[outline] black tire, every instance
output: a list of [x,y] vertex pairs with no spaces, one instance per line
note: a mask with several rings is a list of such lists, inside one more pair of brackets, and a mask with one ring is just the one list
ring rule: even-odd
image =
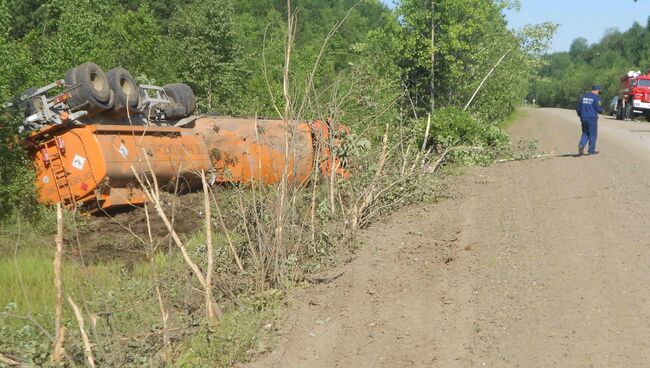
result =
[[615,112],[616,120],[623,120],[624,116],[623,109],[620,103],[618,103]]
[[65,79],[66,85],[70,86],[76,84],[76,68],[72,68],[66,72],[64,79]]
[[113,91],[115,101],[112,109],[117,113],[125,113],[127,106],[131,112],[137,112],[141,99],[138,86],[133,78],[127,70],[121,67],[117,67],[107,72],[106,75],[110,89]]
[[78,85],[70,91],[71,96],[68,102],[72,110],[85,110],[89,113],[85,117],[93,117],[109,109],[113,106],[114,99],[105,74],[100,67],[90,61],[78,66],[68,71],[65,76],[66,85]]
[[169,84],[162,86],[168,96],[172,102],[184,107],[186,113],[183,117],[191,115],[195,112],[196,108],[196,99],[195,95],[189,85],[182,83],[176,83],[172,84]]
[[171,103],[163,108],[162,110],[165,116],[165,119],[170,120],[181,119],[188,116],[190,114],[187,114],[185,107],[176,103]]

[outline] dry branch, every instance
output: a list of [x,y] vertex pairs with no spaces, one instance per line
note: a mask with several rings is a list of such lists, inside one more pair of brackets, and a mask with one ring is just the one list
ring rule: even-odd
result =
[[426,173],[434,173],[441,165],[450,153],[454,151],[464,150],[475,151],[483,151],[484,149],[483,147],[475,146],[460,146],[456,147],[452,147],[445,150],[434,164],[424,169]]
[[[556,154],[552,153],[548,154],[541,154],[533,155],[529,157],[524,158],[526,159],[535,159],[539,158],[556,157]],[[525,159],[523,158],[518,158],[514,157],[516,158],[508,158],[496,160],[496,163],[501,163],[515,161],[521,161]]]
[[[163,361],[166,365],[169,359],[171,351],[171,346],[168,331],[168,321],[169,313],[166,311],[162,295],[160,291],[159,282],[154,262],[154,242],[151,227],[151,223],[147,204],[145,201],[144,209],[149,240],[149,256],[154,274],[155,289],[161,315],[162,324],[163,344],[164,344],[162,356],[163,356]],[[113,330],[112,325],[109,323],[111,327],[111,333]],[[111,320],[107,318],[107,322]]]
[[283,94],[285,101],[285,109],[283,119],[287,122],[291,120],[289,114],[291,110],[292,103],[289,94],[289,77],[291,54],[296,31],[295,23],[296,19],[296,15],[291,12],[291,0],[287,0],[287,13],[288,17],[287,22],[287,33],[285,55],[285,60],[283,72]]
[[93,368],[95,367],[95,364],[90,342],[84,327],[84,320],[78,307],[68,294],[68,301],[71,306],[73,310],[78,323],[80,332],[81,334],[84,347],[84,353],[89,366]]
[[205,277],[196,263],[191,258],[180,238],[172,226],[162,207],[159,197],[153,194],[145,184],[133,166],[132,165],[131,169],[149,201],[153,203],[156,210],[159,216],[162,220],[170,233],[172,238],[179,249],[185,261],[195,275],[201,286],[205,289],[206,285]]
[[245,272],[242,262],[235,248],[227,227],[226,226],[223,215],[220,208],[218,201],[215,197],[214,192],[210,191],[215,207],[217,211],[217,215],[219,219],[220,225],[228,242],[229,247],[232,254],[234,258],[241,273]]
[[163,346],[164,344],[163,353],[163,360],[166,364],[169,360],[171,352],[171,344],[169,336],[169,328],[168,324],[169,314],[166,310],[160,289],[158,284],[156,284],[155,288],[160,311],[161,314],[162,324]]
[[54,261],[54,283],[56,295],[55,308],[55,336],[54,349],[51,358],[54,363],[58,365],[61,361],[63,356],[64,330],[61,325],[62,313],[62,281],[61,272],[63,248],[63,219],[61,203],[57,203],[57,234],[55,238],[56,250]]
[[204,171],[201,171],[201,177],[204,195],[205,221],[206,240],[207,248],[207,263],[205,292],[206,316],[210,324],[215,325],[218,323],[218,318],[215,310],[215,306],[212,297],[212,275],[214,271],[214,257],[212,237],[211,214],[211,209],[209,197],[209,190]]
[[0,355],[0,363],[5,364],[9,366],[19,366],[22,365],[18,362],[1,354]]
[[482,87],[486,81],[498,66],[512,50],[512,48],[506,51],[498,61],[487,74],[474,92],[470,99],[465,106],[463,110],[467,110],[467,109],[470,105]]
[[358,230],[363,215],[376,198],[375,192],[380,180],[384,173],[384,169],[388,154],[388,136],[389,128],[387,124],[383,138],[378,167],[372,180],[364,192],[359,202],[355,203],[352,210],[353,212],[350,221],[352,230]]
[[[208,268],[208,278],[202,272],[197,263],[193,261],[187,250],[187,249],[174,229],[165,212],[162,207],[157,180],[153,169],[147,156],[145,154],[145,159],[152,177],[153,184],[145,185],[142,177],[138,173],[132,165],[131,169],[134,175],[141,187],[147,199],[152,202],[159,216],[163,221],[175,243],[181,252],[184,260],[196,277],[200,284],[205,294],[207,311],[206,312],[211,322],[217,321],[223,316],[219,308],[213,300],[210,283],[211,283],[212,264],[211,256],[212,258],[211,230],[207,234],[209,243]],[[209,197],[205,175],[202,171],[202,181],[204,185],[204,197],[209,212]],[[206,221],[210,222],[208,211],[206,214]],[[146,175],[142,175],[147,182],[149,182]]]
[[421,150],[423,153],[426,152],[428,138],[429,136],[431,124],[431,114],[428,114],[427,123],[423,142]]

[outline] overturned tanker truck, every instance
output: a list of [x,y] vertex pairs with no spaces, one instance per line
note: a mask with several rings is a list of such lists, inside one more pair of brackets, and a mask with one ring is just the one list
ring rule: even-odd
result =
[[89,62],[76,67],[66,73],[64,78],[42,88],[28,90],[21,98],[26,104],[23,128],[28,131],[27,144],[37,169],[38,199],[43,204],[59,203],[92,212],[127,206],[139,206],[147,200],[133,171],[156,177],[158,182],[176,189],[179,182],[188,190],[201,185],[200,173],[204,171],[212,183],[249,183],[253,181],[272,185],[285,178],[291,183],[306,183],[317,169],[324,174],[335,172],[340,175],[348,176],[339,158],[333,157],[332,142],[337,142],[347,128],[324,121],[303,122],[274,119],[248,119],[211,115],[195,115],[196,98],[189,86],[180,82],[161,86],[138,85],[124,68],[116,68],[105,73],[95,64]]

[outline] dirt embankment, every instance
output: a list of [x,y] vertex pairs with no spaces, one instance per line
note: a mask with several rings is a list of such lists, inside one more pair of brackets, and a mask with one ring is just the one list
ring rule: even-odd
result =
[[650,359],[650,320],[648,312],[650,297],[646,286],[650,276],[650,233],[645,220],[650,217],[650,129],[647,124],[601,120],[598,156],[575,157],[579,130],[574,112],[551,109],[528,110],[525,117],[512,129],[515,136],[538,139],[542,150],[552,155],[541,159],[497,164],[488,168],[473,168],[458,181],[458,195],[437,204],[406,210],[377,224],[363,234],[364,245],[353,262],[331,272],[331,276],[342,275],[329,283],[295,291],[284,311],[275,350],[249,365],[258,367],[645,367]]

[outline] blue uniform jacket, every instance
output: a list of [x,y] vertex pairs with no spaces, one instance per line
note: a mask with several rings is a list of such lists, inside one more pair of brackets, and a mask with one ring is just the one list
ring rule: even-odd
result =
[[578,115],[581,121],[590,122],[597,122],[598,118],[598,113],[602,113],[604,111],[601,105],[599,96],[591,92],[588,92],[581,96],[578,102],[576,109]]

